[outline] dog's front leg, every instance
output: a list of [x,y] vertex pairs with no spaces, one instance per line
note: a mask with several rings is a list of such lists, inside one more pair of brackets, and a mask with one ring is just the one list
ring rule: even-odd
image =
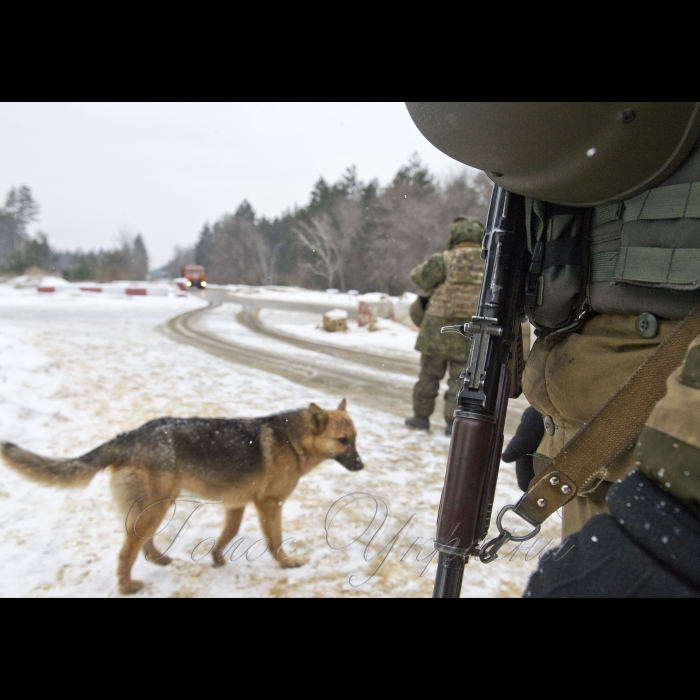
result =
[[282,502],[274,498],[269,498],[255,502],[258,513],[260,524],[264,535],[270,542],[269,548],[272,555],[283,568],[288,568],[297,567],[303,565],[306,561],[296,556],[286,554],[282,546],[282,531],[281,520]]
[[245,508],[245,506],[240,508],[226,510],[226,516],[224,528],[215,545],[212,554],[214,561],[214,566],[221,566],[225,564],[224,549],[229,542],[236,536],[239,530]]

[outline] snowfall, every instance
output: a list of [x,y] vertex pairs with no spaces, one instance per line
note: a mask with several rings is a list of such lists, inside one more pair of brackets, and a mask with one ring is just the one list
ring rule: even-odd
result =
[[[84,292],[69,287],[51,295],[11,280],[0,284],[0,438],[41,454],[62,457],[80,455],[115,436],[160,416],[250,417],[315,404],[335,409],[343,396],[310,389],[275,375],[233,364],[166,336],[161,328],[168,319],[208,304],[195,296],[125,296]],[[253,506],[247,509],[227,565],[215,569],[208,554],[224,520],[221,506],[181,493],[156,538],[157,546],[174,559],[169,567],[156,567],[139,555],[132,575],[146,584],[136,597],[431,597],[436,561],[432,544],[449,443],[438,424],[428,433],[407,430],[401,416],[347,405],[358,431],[357,446],[366,468],[353,474],[334,461],[327,461],[303,478],[283,508],[283,530],[288,554],[293,550],[307,563],[297,569],[281,569],[266,549]],[[124,521],[112,502],[107,471],[98,473],[86,488],[65,490],[32,483],[0,462],[0,595],[7,597],[117,597],[115,570],[124,532]],[[470,560],[464,575],[462,597],[519,597],[542,552],[559,544],[560,519],[552,517],[535,540],[504,547],[498,560],[488,566]],[[415,359],[415,329],[382,318],[373,333],[350,322],[347,334],[329,334],[319,330],[321,315],[289,315],[266,309],[260,319],[279,329],[312,340],[319,338],[370,352]],[[326,304],[331,296],[340,308],[353,308],[352,296],[277,288],[270,290],[238,290],[249,295],[304,299]],[[234,313],[216,314],[216,331],[255,347],[261,340],[237,323]],[[512,465],[501,464],[495,508],[520,498]],[[312,352],[285,344],[285,353]]]

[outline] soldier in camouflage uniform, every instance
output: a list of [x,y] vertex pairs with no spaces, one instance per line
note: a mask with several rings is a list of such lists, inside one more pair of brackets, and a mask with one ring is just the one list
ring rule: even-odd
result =
[[450,436],[457,393],[461,384],[459,376],[467,362],[470,346],[460,334],[441,334],[442,326],[464,324],[475,314],[483,275],[484,264],[480,257],[484,226],[474,217],[457,217],[451,224],[447,251],[435,254],[411,271],[411,279],[425,292],[432,292],[423,318],[415,347],[421,354],[421,373],[413,391],[414,416],[406,420],[406,425],[412,428],[427,430],[430,426],[429,417],[434,409],[441,379],[448,371],[448,389],[444,397],[445,401],[444,414],[447,425],[444,433]]
[[[421,107],[432,118],[419,121],[447,154],[475,167],[486,152],[489,176],[525,197],[527,232],[533,255],[530,271],[538,282],[527,314],[540,333],[526,364],[522,389],[531,404],[506,454],[507,461],[534,459],[529,476],[545,473],[550,461],[566,451],[571,439],[585,429],[616,390],[633,382],[636,370],[681,323],[688,323],[685,336],[698,332],[700,307],[700,103],[520,103],[517,108],[501,103],[442,103],[437,107]],[[580,492],[562,508],[562,548],[543,555],[525,593],[526,597],[700,597],[700,338],[688,342],[684,362],[666,375],[667,367],[636,387],[655,394],[660,378],[665,378],[666,394],[656,402],[636,440],[611,463],[601,464],[591,455],[593,479],[582,482]],[[585,245],[579,246],[566,217],[573,221],[572,208],[548,202],[574,202],[591,216]],[[606,420],[621,431],[628,417],[620,412]],[[554,312],[568,304],[574,316],[558,321]],[[647,131],[629,131],[629,125],[647,125]],[[529,477],[520,488],[528,490]],[[537,257],[540,242],[545,252]]]

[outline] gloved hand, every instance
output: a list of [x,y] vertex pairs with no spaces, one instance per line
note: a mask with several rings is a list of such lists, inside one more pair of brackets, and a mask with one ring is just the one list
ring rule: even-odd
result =
[[502,455],[502,460],[508,463],[515,461],[516,476],[519,488],[524,492],[528,490],[528,486],[534,475],[532,454],[536,451],[544,435],[544,425],[542,416],[534,407],[530,406],[524,411],[519,425],[515,434]]
[[611,486],[607,500],[611,514],[599,514],[589,520],[580,531],[573,534],[557,548],[541,554],[537,571],[530,578],[524,597],[548,598],[700,598],[700,518],[681,501],[676,499],[640,471],[633,471],[626,479]]

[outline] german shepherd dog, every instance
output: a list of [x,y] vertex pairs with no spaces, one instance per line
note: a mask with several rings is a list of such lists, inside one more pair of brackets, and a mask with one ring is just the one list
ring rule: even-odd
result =
[[121,435],[80,457],[67,459],[54,459],[40,456],[9,442],[2,443],[2,454],[7,464],[29,478],[45,484],[67,487],[86,485],[100,469],[110,468],[113,495],[125,518],[126,536],[119,555],[117,572],[119,593],[132,594],[142,588],[143,582],[131,579],[131,569],[141,547],[147,560],[160,565],[167,565],[172,559],[161,554],[154,544],[153,537],[176,496],[184,489],[204,498],[220,499],[226,510],[224,528],[212,550],[215,567],[225,564],[225,547],[237,534],[246,505],[252,502],[257,510],[261,527],[270,551],[282,567],[295,567],[304,563],[296,557],[286,555],[282,546],[281,510],[284,502],[292,493],[300,478],[326,459],[334,459],[351,472],[364,467],[355,446],[356,431],[343,400],[336,410],[323,410],[312,402],[309,407],[251,419],[197,418],[159,418]]

